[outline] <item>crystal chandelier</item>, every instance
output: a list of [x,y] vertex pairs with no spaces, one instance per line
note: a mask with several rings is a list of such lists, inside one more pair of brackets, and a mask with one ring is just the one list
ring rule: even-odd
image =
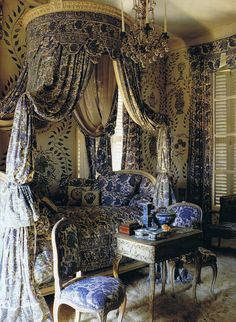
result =
[[163,31],[155,24],[154,19],[154,11],[156,4],[156,0],[134,0],[133,11],[134,9],[135,17],[134,25],[130,27],[130,30],[126,33],[125,28],[123,6],[122,2],[122,21],[121,44],[121,53],[129,57],[136,63],[140,63],[142,67],[145,67],[158,59],[163,57],[168,51],[168,38],[167,30],[166,7],[166,0],[165,1],[165,8],[164,29]]

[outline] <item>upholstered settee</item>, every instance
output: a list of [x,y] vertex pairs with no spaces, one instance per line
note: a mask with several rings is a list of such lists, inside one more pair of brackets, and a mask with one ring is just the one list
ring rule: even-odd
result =
[[[125,170],[118,172],[113,172],[103,176],[99,176],[96,180],[74,178],[66,180],[60,187],[60,193],[59,197],[60,203],[56,205],[43,198],[40,209],[41,214],[40,219],[37,223],[37,231],[38,235],[37,244],[37,254],[35,264],[35,279],[42,289],[43,294],[49,293],[48,283],[51,284],[52,280],[52,252],[50,236],[53,225],[63,217],[70,219],[78,227],[78,235],[80,251],[78,255],[81,262],[81,270],[84,272],[97,271],[102,272],[112,267],[112,262],[115,254],[116,242],[114,235],[117,231],[120,224],[129,221],[135,221],[142,223],[142,218],[143,213],[142,204],[146,202],[152,202],[154,187],[156,181],[154,177],[144,171],[134,170]],[[126,261],[123,265],[129,266]]]

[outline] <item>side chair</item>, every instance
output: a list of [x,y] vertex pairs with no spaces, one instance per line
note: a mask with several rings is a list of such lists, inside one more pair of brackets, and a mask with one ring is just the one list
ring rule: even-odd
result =
[[79,276],[80,264],[78,234],[78,228],[68,220],[63,218],[54,225],[52,232],[53,262],[53,268],[55,284],[55,295],[53,309],[53,316],[54,322],[59,322],[59,309],[62,304],[65,304],[71,307],[75,310],[75,320],[76,322],[80,321],[81,313],[85,312],[89,313],[93,313],[97,315],[98,321],[103,322],[107,322],[107,314],[113,310],[119,309],[118,321],[122,322],[126,305],[126,294],[125,287],[119,279],[107,276]]
[[[211,267],[213,273],[211,285],[211,292],[214,296],[214,287],[217,275],[217,261],[216,254],[207,249],[202,247],[198,247],[197,254],[191,253],[182,255],[174,260],[169,260],[169,270],[172,293],[173,297],[175,294],[174,286],[175,282],[174,278],[175,274],[176,262],[182,262],[184,266],[184,264],[195,264],[199,265],[199,276],[196,276],[197,281],[198,285],[201,281],[201,271],[202,267]],[[198,229],[202,229],[202,209],[198,205],[191,203],[183,201],[178,203],[173,204],[168,207],[168,210],[174,211],[176,213],[176,217],[173,226],[192,228]],[[197,260],[197,263],[194,261]]]
[[220,200],[219,223],[213,224],[212,222],[209,226],[208,224],[207,230],[208,236],[210,240],[210,242],[213,237],[218,237],[218,246],[220,249],[221,243],[221,239],[232,239],[236,237],[236,194],[232,195],[228,195],[222,196],[221,195]]

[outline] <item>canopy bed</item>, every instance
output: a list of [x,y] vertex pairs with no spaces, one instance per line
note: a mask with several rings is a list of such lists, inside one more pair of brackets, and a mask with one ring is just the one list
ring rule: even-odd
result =
[[[34,177],[34,157],[37,146],[34,123],[35,117],[52,122],[61,120],[72,113],[86,137],[91,164],[96,156],[96,167],[90,169],[91,177],[97,172],[106,172],[111,170],[109,139],[114,130],[116,107],[116,82],[122,93],[127,111],[134,122],[147,129],[157,137],[158,164],[157,169],[158,176],[154,194],[154,202],[156,206],[169,205],[169,183],[168,179],[169,157],[169,146],[168,125],[165,117],[154,112],[141,98],[139,67],[120,53],[120,10],[109,6],[86,1],[63,1],[59,0],[33,9],[26,14],[23,23],[26,29],[27,49],[25,64],[16,86],[0,104],[0,117],[7,120],[14,111],[14,119],[7,157],[6,170],[8,181],[8,188],[5,194],[5,201],[0,210],[1,223],[0,240],[0,285],[1,289],[0,302],[0,321],[50,321],[51,318],[43,298],[40,294],[34,280],[33,273],[36,233],[35,224],[39,219],[39,203],[31,188]],[[97,84],[106,82],[106,96],[99,96]],[[100,148],[98,156],[94,154],[94,137],[100,137]],[[130,17],[124,16],[128,28]],[[97,95],[96,100],[90,93]],[[109,67],[113,66],[115,72]]]

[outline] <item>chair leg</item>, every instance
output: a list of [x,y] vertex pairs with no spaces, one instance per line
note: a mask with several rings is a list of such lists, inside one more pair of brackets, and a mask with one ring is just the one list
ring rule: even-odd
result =
[[107,320],[107,313],[106,315],[104,311],[100,312],[102,311],[98,312],[97,313],[98,321],[101,322],[106,322]]
[[213,276],[211,286],[211,293],[214,297],[216,296],[214,292],[214,288],[217,276],[217,271],[218,271],[217,267],[217,263],[216,262],[212,264],[211,267],[213,272]]
[[81,316],[81,312],[77,310],[75,310],[75,320],[73,321],[78,322],[80,322]]
[[53,309],[53,321],[55,322],[59,322],[59,313],[60,303],[57,302],[57,300],[54,300]]
[[118,322],[122,322],[123,320],[124,315],[126,307],[127,300],[127,296],[125,294],[124,300],[121,305],[120,304],[119,311]]

